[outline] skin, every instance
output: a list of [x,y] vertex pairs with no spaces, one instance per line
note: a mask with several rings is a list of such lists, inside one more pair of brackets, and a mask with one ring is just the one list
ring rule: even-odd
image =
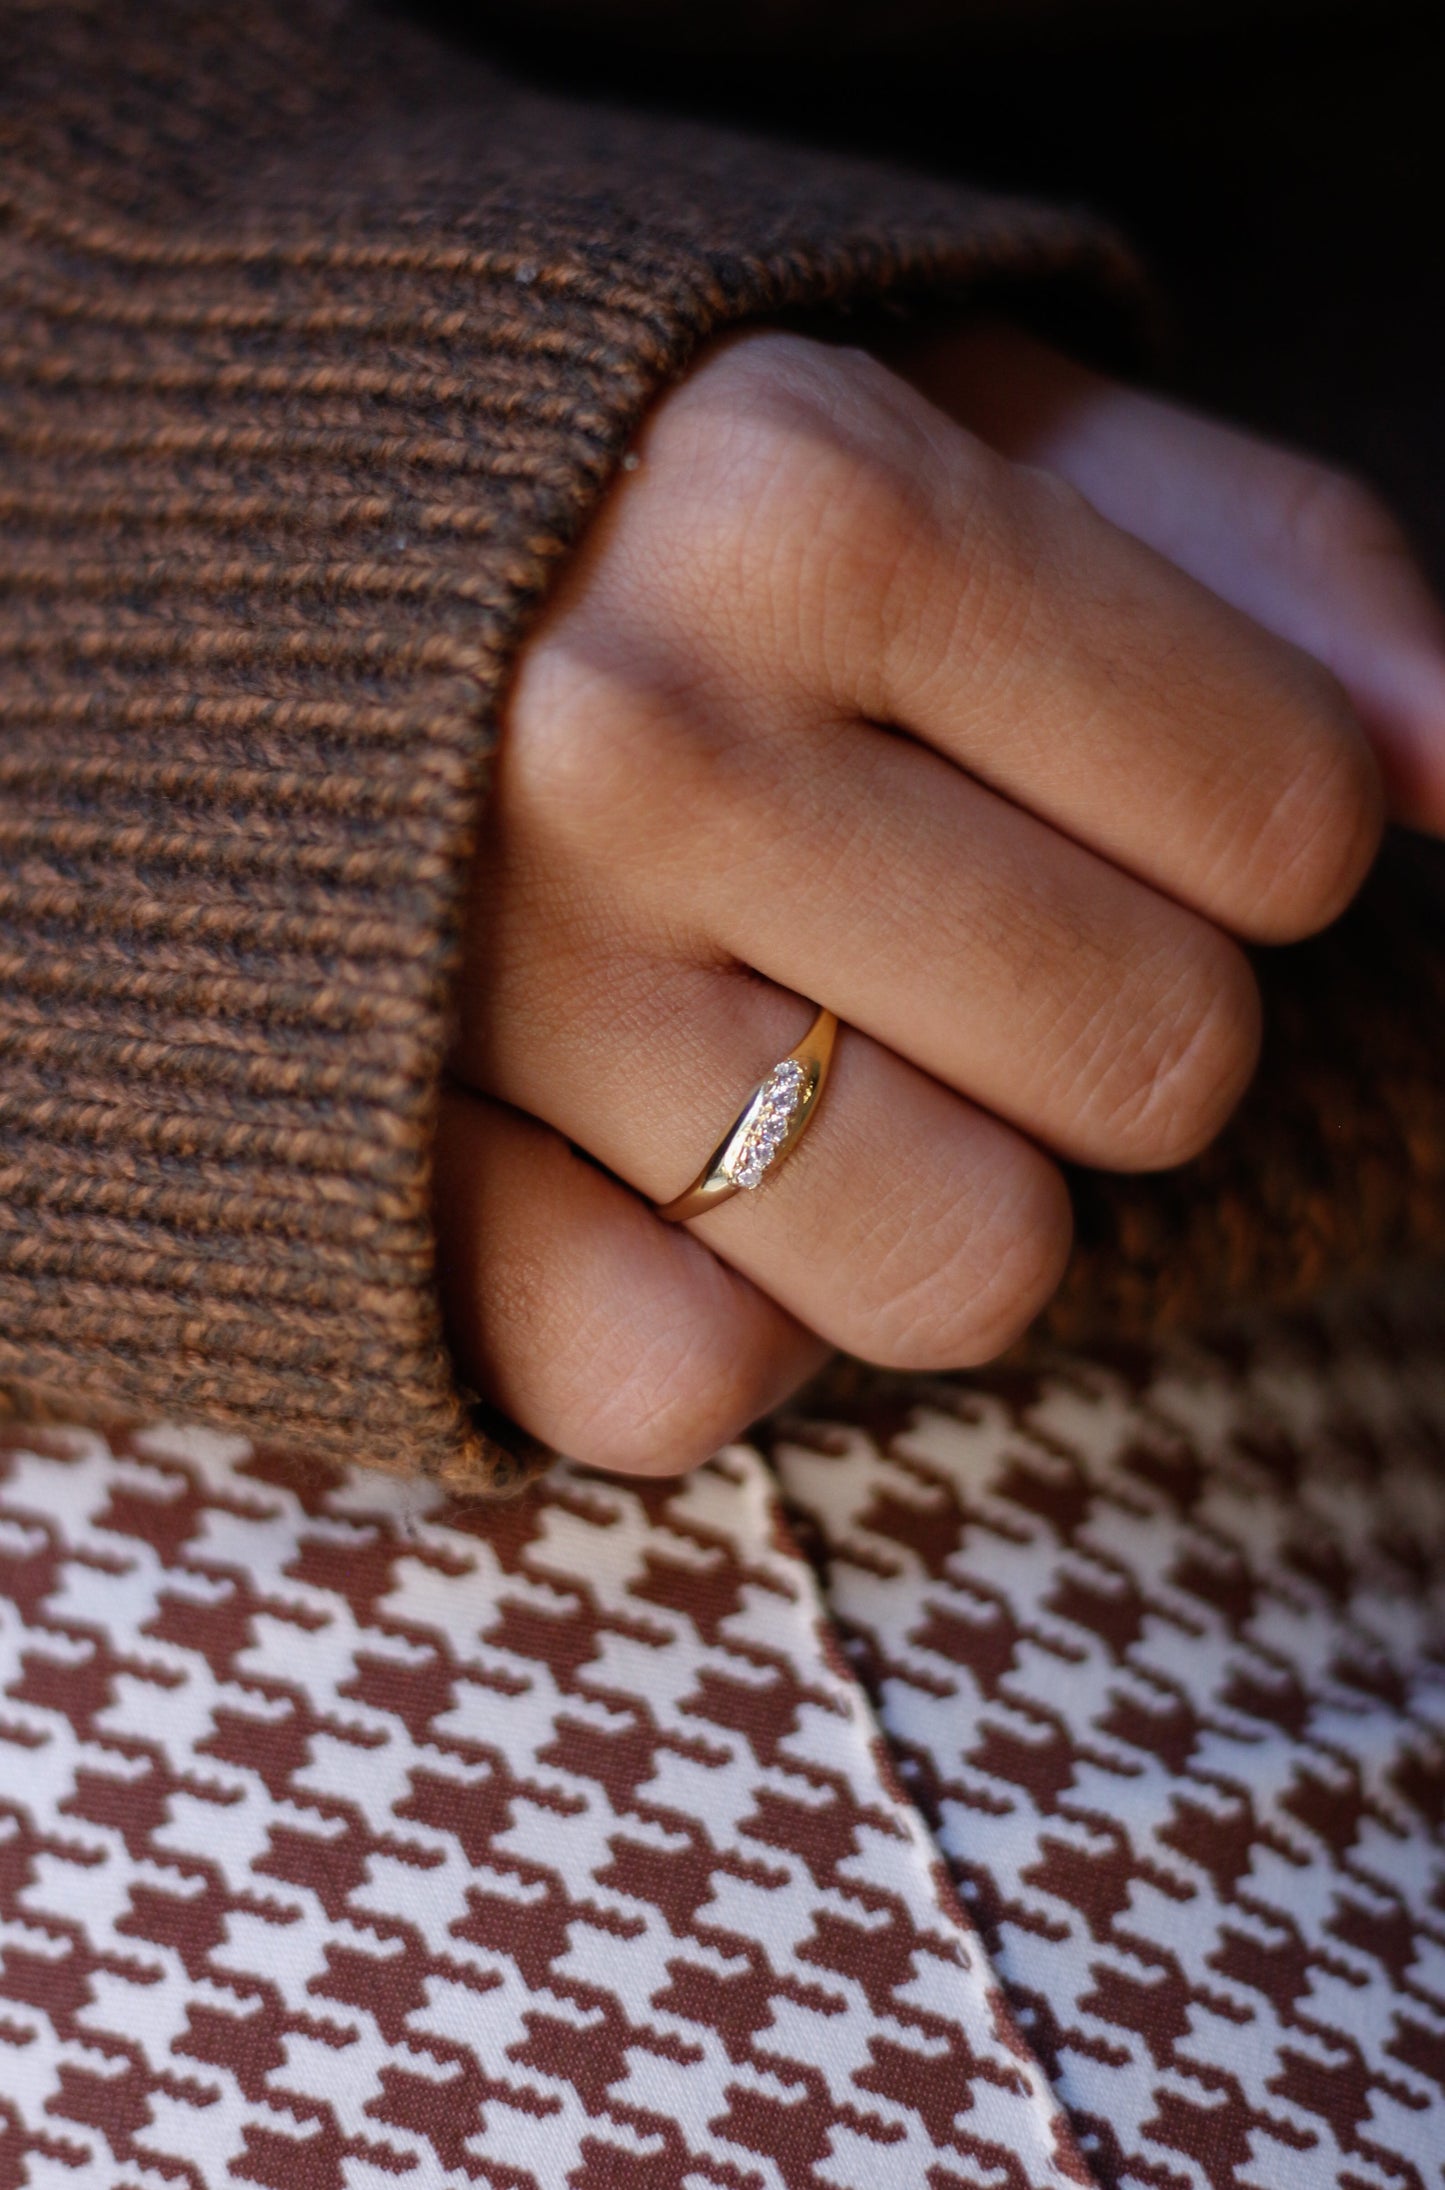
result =
[[[1058,1285],[1071,1239],[1060,1157],[1128,1171],[1186,1161],[1218,1133],[1251,1077],[1259,1041],[1259,999],[1242,943],[1294,941],[1331,922],[1363,881],[1389,810],[1415,827],[1445,829],[1445,626],[1397,531],[1366,490],[1312,462],[1093,375],[1013,331],[981,327],[877,357],[776,332],[747,333],[714,348],[663,402],[523,655],[486,824],[455,1056],[436,1157],[444,1299],[463,1372],[533,1434],[599,1468],[667,1475],[693,1467],[807,1377],[834,1346],[899,1368],[971,1367],[1011,1344]],[[806,1029],[817,1001],[843,1020],[831,1087],[806,1140],[763,1186],[682,1227],[660,1224],[649,1205],[682,1190],[751,1085]]]

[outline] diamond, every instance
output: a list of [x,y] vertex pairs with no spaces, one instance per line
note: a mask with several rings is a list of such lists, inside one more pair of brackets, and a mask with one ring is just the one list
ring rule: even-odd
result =
[[757,1186],[788,1136],[806,1089],[806,1074],[796,1059],[785,1059],[770,1072],[755,1096],[752,1118],[726,1171],[738,1187],[751,1190]]

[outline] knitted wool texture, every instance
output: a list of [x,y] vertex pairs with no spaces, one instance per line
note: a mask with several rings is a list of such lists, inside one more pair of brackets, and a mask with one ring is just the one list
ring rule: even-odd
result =
[[[512,1488],[529,1464],[496,1443],[449,1368],[434,1285],[428,1165],[463,892],[508,674],[553,570],[594,509],[650,401],[712,331],[752,316],[928,297],[1090,296],[1125,312],[1133,276],[1115,244],[1087,222],[850,162],[542,97],[378,13],[325,0],[115,7],[0,5],[0,556],[0,905],[0,1379],[22,1404],[180,1412],[469,1489]],[[1225,1152],[1168,1187],[1087,1183],[1080,1303],[1147,1322],[1227,1283],[1288,1288],[1336,1263],[1445,1239],[1438,1087],[1418,1031],[1370,973],[1357,980],[1340,1065],[1288,1051]],[[1411,906],[1386,912],[1392,978],[1440,997],[1440,958]],[[1343,994],[1327,950],[1298,994]],[[1254,1148],[1267,1154],[1270,1209],[1256,1222]]]

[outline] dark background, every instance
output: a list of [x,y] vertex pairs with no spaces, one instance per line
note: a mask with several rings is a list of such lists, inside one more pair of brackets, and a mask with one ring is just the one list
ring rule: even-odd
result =
[[813,38],[800,51],[730,51],[727,10],[711,1],[686,13],[693,50],[663,53],[654,37],[533,31],[495,10],[443,6],[430,11],[454,36],[503,47],[526,72],[579,89],[879,153],[919,167],[1094,206],[1119,220],[1157,278],[1165,306],[1159,377],[1195,400],[1351,464],[1380,485],[1445,583],[1445,11],[1323,6],[1256,13],[1253,22],[1120,29],[1108,9],[1075,8],[1066,24],[1035,21],[1012,34],[957,29],[905,51],[839,50]]

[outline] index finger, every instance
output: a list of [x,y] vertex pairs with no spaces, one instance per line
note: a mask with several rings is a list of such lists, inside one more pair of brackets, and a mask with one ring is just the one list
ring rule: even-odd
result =
[[[1291,940],[1327,924],[1355,894],[1383,830],[1383,793],[1370,745],[1343,689],[1321,666],[1101,516],[1071,485],[999,456],[871,359],[773,336],[737,346],[698,377],[728,366],[743,419],[723,446],[694,456],[695,503],[729,542],[730,574],[755,647],[773,678],[806,679],[827,705],[905,730],[1051,825],[1237,934],[1262,941]],[[709,585],[707,536],[689,540],[701,584]],[[751,528],[734,523],[742,493],[751,495]]]

